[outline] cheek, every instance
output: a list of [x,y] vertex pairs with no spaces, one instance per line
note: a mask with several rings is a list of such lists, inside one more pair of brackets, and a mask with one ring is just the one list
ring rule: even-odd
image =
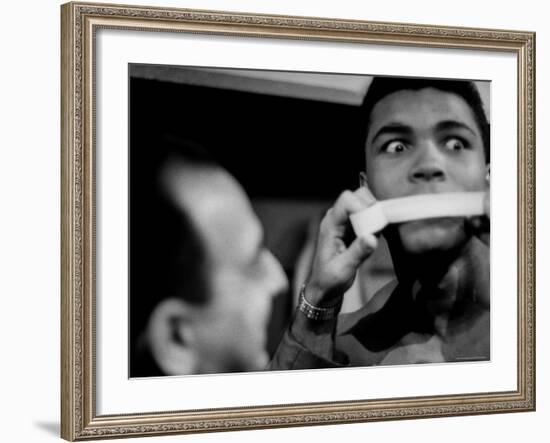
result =
[[384,200],[401,196],[405,193],[404,188],[406,180],[406,166],[403,164],[396,164],[390,165],[382,164],[385,162],[371,161],[370,165],[367,169],[368,186],[375,197],[379,200]]
[[458,170],[455,174],[455,180],[467,191],[478,191],[486,189],[488,186],[488,182],[486,178],[487,174],[487,167],[478,163],[472,163]]
[[224,305],[227,321],[231,323],[231,328],[240,335],[242,341],[249,341],[262,340],[262,336],[266,334],[268,320],[271,313],[271,298],[266,296],[265,289],[260,285],[252,281],[239,281],[238,285],[234,280],[233,289],[230,293],[226,293],[226,297]]
[[245,306],[243,306],[242,316],[243,316],[242,320],[243,324],[246,324],[248,329],[252,329],[256,331],[256,333],[264,333],[267,329],[269,318],[271,314],[271,310],[272,302],[271,298],[265,297],[262,292],[259,291],[250,295],[245,302]]

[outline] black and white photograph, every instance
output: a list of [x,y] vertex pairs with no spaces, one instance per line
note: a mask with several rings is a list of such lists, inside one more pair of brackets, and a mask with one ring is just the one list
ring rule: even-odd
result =
[[[434,17],[433,24],[394,15],[394,22],[372,16],[300,15],[170,7],[68,3],[61,7],[61,212],[61,343],[61,437],[70,440],[152,436],[369,423],[368,440],[388,439],[388,429],[373,422],[395,422],[395,436],[413,419],[430,418],[447,433],[449,422],[462,417],[536,410],[535,281],[535,33],[485,17],[461,25]],[[475,417],[481,425],[491,418]]]
[[128,65],[129,126],[129,374],[130,378],[421,364],[460,364],[491,360],[490,226],[491,82],[466,79],[366,75],[143,64]]

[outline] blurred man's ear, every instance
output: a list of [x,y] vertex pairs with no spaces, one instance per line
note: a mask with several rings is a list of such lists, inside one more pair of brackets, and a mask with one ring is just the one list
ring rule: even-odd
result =
[[159,368],[167,375],[179,375],[196,373],[200,363],[194,345],[194,335],[191,310],[184,301],[176,298],[169,298],[158,304],[153,311],[148,326],[147,336],[151,354]]
[[488,184],[490,183],[490,164],[489,162],[486,166],[486,175],[485,177]]

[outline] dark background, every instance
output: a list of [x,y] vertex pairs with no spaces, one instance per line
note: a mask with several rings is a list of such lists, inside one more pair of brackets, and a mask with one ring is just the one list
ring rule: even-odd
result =
[[274,96],[142,79],[132,78],[130,84],[130,116],[132,148],[153,134],[169,133],[194,140],[208,147],[218,161],[238,179],[252,198],[266,198],[304,200],[332,200],[345,188],[358,187],[357,173],[362,169],[363,157],[358,138],[358,107],[331,103]]
[[[146,159],[146,156],[131,156],[135,150],[154,149],[154,141],[167,134],[196,141],[205,146],[218,162],[237,178],[250,197],[266,232],[266,243],[281,262],[291,282],[296,258],[304,243],[308,222],[325,211],[344,189],[355,189],[358,185],[358,174],[364,162],[359,133],[358,107],[354,106],[244,92],[137,78],[130,78],[130,171],[140,167],[137,158]],[[292,293],[275,299],[268,344],[269,352],[273,352],[290,317],[292,305]]]

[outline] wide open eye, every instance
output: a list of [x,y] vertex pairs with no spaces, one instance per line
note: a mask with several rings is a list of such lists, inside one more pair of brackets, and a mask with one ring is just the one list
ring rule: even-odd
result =
[[454,151],[460,151],[469,148],[469,144],[464,140],[462,138],[452,137],[448,137],[444,142],[444,147],[449,150]]
[[382,146],[381,151],[387,153],[391,154],[395,154],[403,152],[407,150],[408,146],[403,142],[399,140],[392,140]]

